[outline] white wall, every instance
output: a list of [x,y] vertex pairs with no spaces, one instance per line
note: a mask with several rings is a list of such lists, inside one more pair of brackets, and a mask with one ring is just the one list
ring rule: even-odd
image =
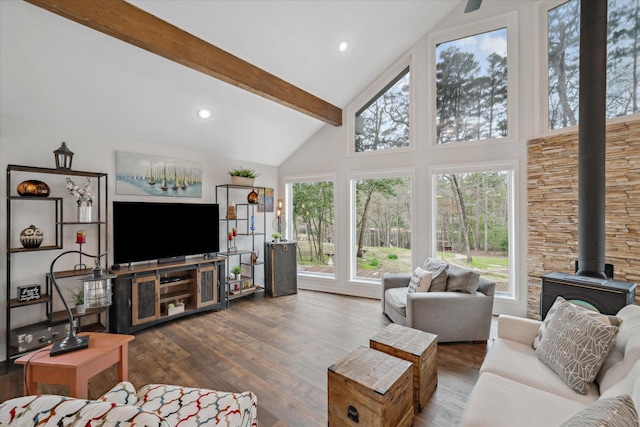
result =
[[[60,147],[61,142],[65,140],[74,154],[72,170],[108,172],[109,200],[176,201],[182,203],[216,203],[215,185],[230,183],[227,170],[240,165],[258,170],[260,174],[256,181],[257,185],[277,188],[278,176],[276,167],[214,156],[204,156],[200,153],[184,150],[177,147],[164,147],[156,145],[151,141],[116,140],[108,136],[79,132],[73,129],[60,129],[44,127],[36,123],[26,123],[4,116],[0,120],[0,168],[5,171],[8,164],[55,168],[53,151]],[[187,198],[146,197],[140,198],[115,194],[116,151],[125,151],[200,162],[203,172],[203,194],[201,199]],[[41,284],[44,290],[45,275],[53,258],[63,251],[32,252],[12,255],[12,275],[11,292],[14,299],[17,286],[35,283]],[[12,310],[12,328],[45,320],[45,306],[41,304]],[[6,290],[6,244],[0,246],[0,293],[0,311],[5,314],[6,302],[4,297]],[[4,314],[0,323],[0,360],[4,360],[6,353],[5,344],[6,324]],[[57,270],[72,269],[77,260],[72,256],[66,256],[56,266]],[[63,242],[65,250],[76,249],[75,236],[66,231]],[[63,187],[58,186],[59,192],[54,196],[70,198]],[[6,203],[0,203],[0,217],[6,218]],[[6,187],[4,179],[0,188],[0,194],[3,201],[6,195]],[[0,241],[6,242],[6,230],[4,226],[0,228]],[[267,216],[268,236],[274,215],[270,212]],[[32,222],[31,211],[23,223],[28,225]],[[263,274],[256,277],[256,283],[264,283]],[[225,247],[225,235],[221,233],[221,249]],[[19,233],[23,227],[15,225],[13,233]],[[109,226],[108,232],[110,237],[114,234]],[[113,259],[110,255],[109,266]],[[62,309],[58,303],[56,309]],[[192,225],[197,231],[197,224]]]
[[[335,222],[336,232],[336,280],[326,280],[304,276],[299,277],[299,287],[348,294],[379,298],[379,286],[349,280],[349,204],[349,174],[360,172],[412,168],[415,172],[414,179],[413,215],[415,222],[413,230],[413,261],[414,267],[422,264],[431,255],[431,180],[428,168],[465,164],[516,162],[516,247],[511,249],[516,253],[515,281],[518,295],[515,300],[496,301],[494,311],[525,316],[526,310],[526,141],[534,136],[534,113],[537,109],[535,87],[537,75],[535,18],[537,11],[534,1],[485,1],[479,11],[468,14],[463,13],[464,1],[430,33],[432,34],[458,27],[469,27],[481,21],[516,12],[517,18],[517,91],[508,101],[516,103],[515,135],[509,141],[494,143],[467,143],[433,147],[430,140],[430,126],[436,116],[430,101],[434,95],[429,77],[434,60],[430,57],[429,33],[416,43],[410,53],[414,57],[411,70],[414,114],[411,124],[416,151],[378,155],[347,156],[347,144],[353,143],[348,130],[349,111],[355,111],[362,106],[354,103],[344,110],[343,126],[338,128],[326,126],[280,166],[281,191],[287,178],[318,174],[334,174],[336,178],[335,196],[336,200]],[[357,98],[371,99],[381,87],[373,85],[368,91]]]

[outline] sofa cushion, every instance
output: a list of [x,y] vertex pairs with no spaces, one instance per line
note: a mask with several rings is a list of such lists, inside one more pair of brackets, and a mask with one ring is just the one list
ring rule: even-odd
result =
[[446,291],[447,285],[447,272],[449,265],[441,262],[436,259],[431,258],[427,258],[424,264],[423,269],[432,272],[432,279],[431,286],[429,290],[431,292],[442,292]]
[[449,265],[447,272],[447,282],[446,291],[456,291],[466,293],[474,293],[478,288],[480,275],[475,272],[464,268],[453,265]]
[[119,383],[106,393],[96,400],[129,405],[135,405],[137,402],[137,398],[136,391],[134,387],[129,381],[124,381]]
[[492,373],[549,393],[579,402],[584,406],[588,405],[599,398],[598,386],[594,385],[590,387],[586,395],[579,394],[572,389],[548,366],[538,358],[530,343],[522,343],[507,339],[497,338],[492,345],[485,358],[480,370],[480,374]]
[[484,373],[480,376],[471,393],[464,412],[462,422],[462,427],[512,427],[516,426],[537,427],[557,426],[561,421],[569,418],[583,409],[586,405],[576,401],[558,396],[491,373]]
[[418,266],[413,273],[410,280],[408,288],[408,293],[421,292],[427,292],[431,286],[432,276],[432,272],[423,270]]
[[634,305],[626,305],[615,315],[622,320],[614,345],[602,366],[596,379],[602,392],[607,390],[618,382],[625,378],[636,363],[640,358],[640,323],[640,306]]
[[628,394],[630,395],[636,404],[636,408],[640,408],[640,361],[636,361],[635,364],[625,377],[602,392],[600,398],[614,397],[619,395]]
[[[538,333],[533,342],[533,348],[537,348],[546,328],[556,312],[561,303],[566,300],[562,297],[558,296],[548,311],[546,316],[538,331]],[[588,308],[572,303],[574,307],[604,323],[609,325],[620,326],[621,322],[621,319],[615,316],[603,314]]]
[[582,410],[561,425],[561,427],[600,427],[604,426],[619,427],[637,427],[639,422],[638,415],[633,402],[629,395],[621,395],[614,397],[600,399]]
[[607,325],[585,314],[566,301],[561,301],[559,306],[550,322],[536,351],[539,358],[548,365],[572,388],[579,393],[585,394],[589,388],[611,348],[618,330],[617,326]]

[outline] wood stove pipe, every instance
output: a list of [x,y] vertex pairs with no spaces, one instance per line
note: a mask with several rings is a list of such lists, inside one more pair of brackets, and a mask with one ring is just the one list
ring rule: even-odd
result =
[[580,25],[579,100],[579,153],[578,208],[578,268],[577,275],[601,278],[606,279],[605,270],[605,152],[606,143],[605,134],[606,110],[607,10],[607,0],[581,0]]

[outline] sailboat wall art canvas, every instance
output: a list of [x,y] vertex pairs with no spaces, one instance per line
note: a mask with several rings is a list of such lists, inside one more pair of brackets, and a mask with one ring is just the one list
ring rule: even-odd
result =
[[125,195],[143,195],[167,197],[177,197],[202,198],[202,168],[200,163],[191,161],[172,159],[155,156],[117,151],[116,156],[116,194]]

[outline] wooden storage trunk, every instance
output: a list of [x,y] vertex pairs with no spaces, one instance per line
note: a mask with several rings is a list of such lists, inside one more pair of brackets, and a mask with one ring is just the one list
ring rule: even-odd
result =
[[411,362],[413,366],[413,405],[416,412],[421,412],[437,385],[437,335],[395,324],[390,324],[370,339],[370,347],[401,359]]
[[364,427],[407,427],[413,425],[412,384],[412,372],[411,363],[378,351],[364,347],[359,347],[339,361],[328,368],[328,426],[333,427],[351,426]]

